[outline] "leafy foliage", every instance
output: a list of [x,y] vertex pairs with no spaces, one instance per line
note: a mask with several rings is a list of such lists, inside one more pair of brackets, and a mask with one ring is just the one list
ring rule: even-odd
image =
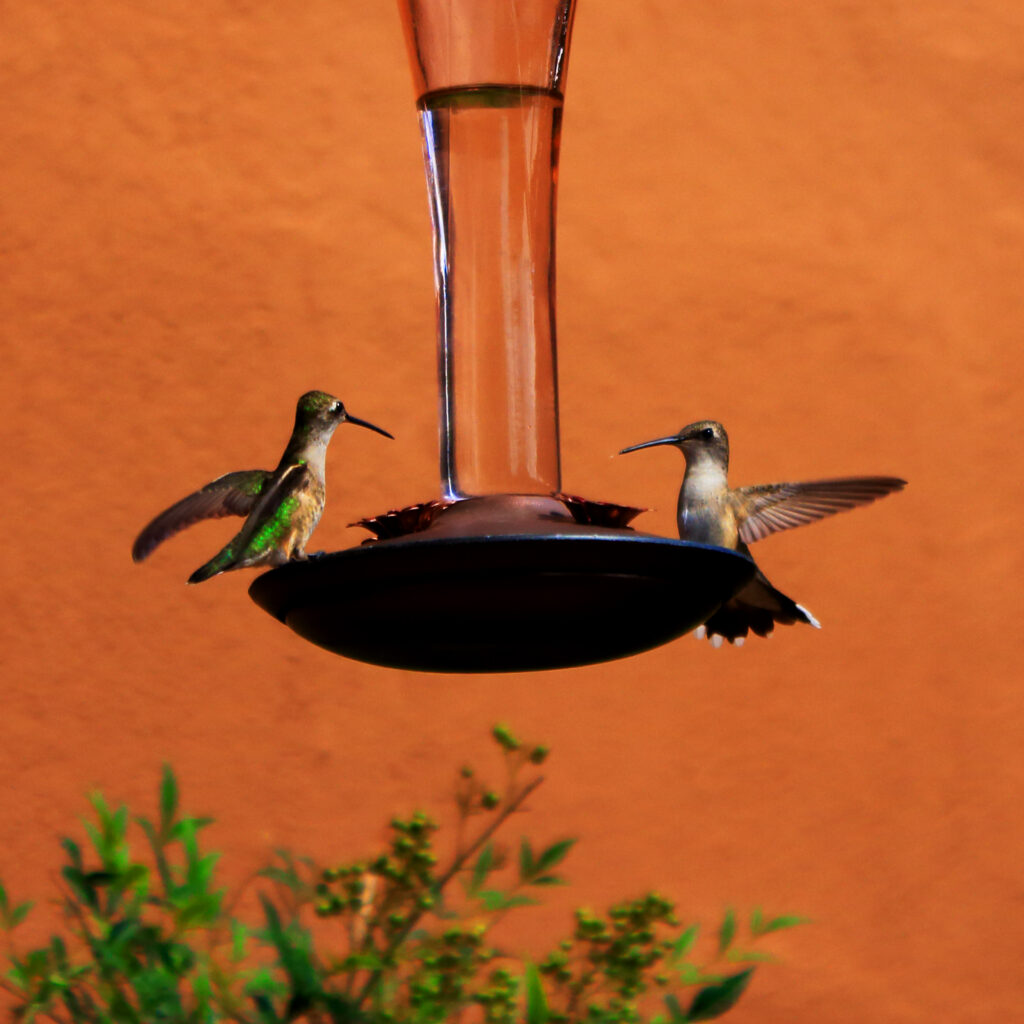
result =
[[[456,785],[455,853],[442,869],[434,848],[438,824],[422,811],[391,820],[388,848],[364,860],[321,868],[282,849],[261,875],[261,920],[255,926],[235,916],[216,880],[217,854],[203,851],[199,836],[210,820],[181,815],[174,773],[163,769],[156,821],[111,808],[100,794],[90,796],[93,818],[85,824],[89,849],[66,837],[61,906],[66,927],[42,946],[20,952],[14,934],[33,904],[13,904],[0,883],[0,929],[7,933],[9,968],[1,984],[14,999],[13,1020],[94,1024],[287,1024],[441,1024],[475,1006],[473,1019],[492,1024],[623,1024],[644,1020],[665,1024],[711,1020],[727,1012],[742,995],[763,952],[735,948],[739,920],[732,909],[723,917],[710,963],[694,960],[699,926],[680,924],[672,903],[655,892],[616,904],[603,915],[577,910],[573,934],[536,962],[525,961],[494,945],[492,930],[509,912],[533,904],[547,887],[565,883],[558,871],[575,843],[568,837],[537,847],[524,837],[512,851],[494,836],[543,780],[531,770],[547,758],[547,748],[522,743],[506,725],[492,730],[506,767],[503,787],[491,788],[469,766],[460,770]],[[791,915],[766,918],[757,908],[747,927],[751,941],[803,921]],[[666,1013],[645,1017],[652,993],[662,993]],[[138,830],[149,848],[144,858],[135,857],[129,840]],[[737,972],[721,965],[751,963]]]

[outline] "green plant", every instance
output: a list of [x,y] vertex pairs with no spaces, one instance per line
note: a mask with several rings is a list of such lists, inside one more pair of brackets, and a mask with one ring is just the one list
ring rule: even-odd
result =
[[[539,848],[523,837],[513,851],[494,837],[543,780],[534,770],[548,756],[545,747],[523,744],[503,725],[492,731],[506,764],[503,785],[492,789],[468,766],[457,776],[454,851],[442,868],[435,848],[436,822],[422,812],[391,820],[388,848],[365,860],[323,867],[281,849],[263,872],[259,923],[246,923],[216,882],[217,854],[203,851],[198,837],[210,820],[180,815],[177,784],[169,767],[163,770],[156,822],[110,807],[100,794],[90,796],[94,819],[85,824],[91,850],[64,838],[63,930],[39,947],[20,952],[12,934],[28,915],[31,903],[12,905],[0,884],[0,928],[7,934],[9,967],[4,982],[16,1021],[96,1022],[100,1024],[209,1024],[225,1020],[249,1024],[432,1024],[466,1018],[493,1024],[621,1024],[644,1020],[666,1024],[711,1020],[733,1007],[765,952],[737,946],[737,915],[727,912],[709,957],[694,959],[698,928],[678,921],[672,903],[655,892],[617,904],[602,915],[579,909],[572,934],[533,962],[498,946],[494,927],[510,912],[532,904],[547,887],[564,884],[558,870],[575,842],[564,838]],[[755,910],[746,929],[752,941],[802,920],[793,916],[767,918]],[[138,831],[147,843],[147,856],[135,855],[130,840]],[[664,1009],[651,1016],[651,994],[661,993]]]

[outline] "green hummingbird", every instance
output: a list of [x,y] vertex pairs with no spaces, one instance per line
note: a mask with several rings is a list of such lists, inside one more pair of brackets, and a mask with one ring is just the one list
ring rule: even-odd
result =
[[[681,450],[686,466],[677,504],[677,524],[681,539],[733,549],[750,556],[748,545],[775,532],[805,524],[870,502],[906,486],[906,480],[886,476],[854,477],[730,488],[727,481],[730,442],[723,426],[714,420],[702,420],[683,427],[676,435],[656,439],[621,449],[620,454],[660,445],[671,445]],[[706,635],[717,648],[725,640],[740,645],[751,630],[758,636],[769,636],[776,623],[789,625],[800,621],[820,629],[820,624],[809,611],[773,587],[759,568],[753,579],[704,623],[697,635]]]
[[325,458],[327,446],[336,428],[346,421],[392,438],[391,434],[376,425],[349,415],[341,401],[323,391],[309,391],[298,399],[294,429],[278,465],[274,471],[250,470],[227,473],[179,501],[155,517],[138,535],[131,552],[135,562],[143,561],[161,542],[200,520],[233,515],[247,517],[241,529],[224,548],[189,577],[188,583],[199,583],[225,571],[249,567],[281,565],[292,559],[306,559],[305,545],[319,521],[325,502]]

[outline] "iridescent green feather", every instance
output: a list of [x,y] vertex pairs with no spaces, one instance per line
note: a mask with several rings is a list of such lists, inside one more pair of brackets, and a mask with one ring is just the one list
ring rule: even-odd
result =
[[279,546],[280,541],[294,528],[293,518],[300,505],[298,497],[292,496],[284,500],[269,519],[254,534],[242,554],[246,556],[253,555],[260,555]]
[[295,528],[295,517],[301,510],[301,490],[305,481],[305,464],[304,460],[289,468],[271,488],[260,496],[256,507],[243,527],[222,550],[189,577],[189,583],[201,582],[229,569],[266,563],[268,555],[282,547],[282,543]]

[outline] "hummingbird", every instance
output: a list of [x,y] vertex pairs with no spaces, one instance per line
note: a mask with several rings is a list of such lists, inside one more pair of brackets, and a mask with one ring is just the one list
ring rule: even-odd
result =
[[220,477],[161,512],[142,530],[131,549],[134,562],[142,561],[163,541],[200,520],[231,515],[246,516],[244,525],[228,544],[189,577],[188,583],[199,583],[225,571],[249,567],[281,565],[292,559],[306,559],[305,545],[319,521],[325,504],[325,454],[332,435],[340,424],[348,422],[393,438],[386,430],[348,414],[341,400],[321,391],[309,391],[298,400],[293,431],[276,470],[240,470]]
[[[677,505],[677,524],[681,539],[733,549],[750,557],[748,545],[775,532],[807,524],[830,515],[868,503],[904,487],[907,481],[889,476],[853,477],[730,488],[727,481],[730,443],[723,425],[713,420],[702,420],[683,427],[676,435],[655,439],[622,449],[620,454],[666,444],[681,449],[686,465]],[[776,623],[788,625],[801,622],[820,628],[820,624],[809,611],[772,586],[759,568],[753,579],[713,614],[697,632],[708,637],[717,648],[725,640],[740,645],[751,630],[762,638],[771,634]]]

